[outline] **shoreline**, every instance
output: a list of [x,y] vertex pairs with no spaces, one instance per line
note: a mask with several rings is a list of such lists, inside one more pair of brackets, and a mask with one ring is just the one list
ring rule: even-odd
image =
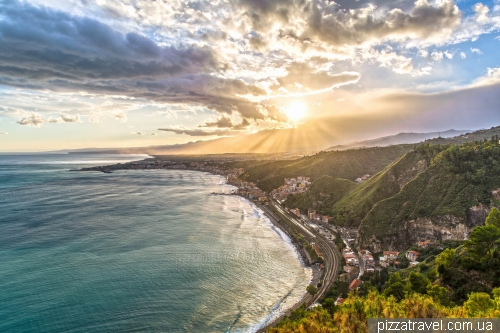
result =
[[[284,243],[290,244],[295,252],[300,263],[304,268],[309,267],[312,271],[307,285],[315,282],[319,282],[322,273],[312,264],[310,259],[302,245],[298,243],[293,236],[289,234],[288,230],[280,223],[279,218],[272,213],[264,205],[237,194],[233,193],[212,193],[212,195],[226,195],[235,196],[247,202],[267,218],[270,224],[270,228],[275,227],[281,232],[289,238],[289,243],[283,238]],[[293,311],[306,304],[314,297],[304,290],[302,297],[290,306],[285,308],[277,313],[273,317],[273,309],[262,323],[257,323],[253,326],[256,330],[255,333],[261,333],[274,326]],[[95,171],[105,173],[111,173],[118,170],[150,170],[146,168],[133,169],[125,167],[127,163],[109,166],[98,166],[70,171]],[[194,168],[157,168],[159,169],[181,171],[193,171],[205,173],[221,177],[222,183],[219,185],[226,186],[237,187],[229,183],[226,175],[208,170],[201,170]],[[141,162],[146,160],[141,160]]]

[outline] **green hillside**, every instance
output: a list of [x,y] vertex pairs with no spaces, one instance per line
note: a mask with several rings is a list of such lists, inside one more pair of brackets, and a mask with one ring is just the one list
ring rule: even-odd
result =
[[309,208],[314,208],[319,212],[323,214],[330,214],[331,207],[358,186],[356,183],[345,179],[335,178],[328,176],[322,176],[313,182],[308,192],[299,194],[290,194],[284,204],[285,206],[293,208],[298,208],[306,212]]
[[331,213],[336,219],[337,224],[351,227],[359,225],[361,221],[377,202],[390,197],[398,193],[404,185],[410,181],[427,168],[430,162],[431,157],[418,151],[413,150],[389,165],[383,170],[370,178],[353,191],[346,196],[331,208]]
[[[459,146],[451,146],[439,153],[432,159],[428,168],[404,186],[400,192],[393,196],[376,203],[362,221],[359,231],[359,244],[372,247],[373,242],[378,243],[383,247],[403,248],[415,241],[418,236],[410,228],[408,223],[413,224],[414,231],[424,226],[412,221],[422,217],[432,224],[427,223],[426,227],[437,225],[441,228],[457,228],[459,223],[470,228],[477,224],[468,214],[470,208],[482,204],[486,206],[492,204],[492,191],[500,187],[500,146],[496,140],[484,142],[468,143]],[[420,154],[427,154],[431,156],[437,151],[436,146],[422,145],[416,150]],[[421,235],[440,237],[436,232],[422,231]]]
[[249,181],[257,183],[262,190],[269,191],[283,185],[284,178],[288,178],[300,176],[311,177],[312,181],[326,175],[335,178],[341,178],[353,181],[357,178],[367,174],[374,174],[380,171],[396,159],[400,157],[412,149],[414,145],[400,145],[388,147],[361,149],[343,151],[321,152],[311,156],[307,156],[293,161],[274,161],[247,168],[242,178]]

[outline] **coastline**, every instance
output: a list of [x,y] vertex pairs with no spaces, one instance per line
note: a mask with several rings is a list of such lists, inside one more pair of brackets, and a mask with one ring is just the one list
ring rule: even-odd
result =
[[[304,268],[308,267],[312,270],[307,283],[319,282],[321,274],[317,268],[311,265],[311,260],[303,248],[280,222],[279,217],[275,216],[266,206],[235,193],[223,193],[212,193],[212,195],[228,195],[235,196],[248,203],[261,214],[265,217],[271,229],[275,226],[278,230],[289,239],[287,240],[282,237],[283,242],[289,244],[297,256],[300,263]],[[248,328],[256,333],[265,332],[268,328],[272,327],[293,311],[309,302],[313,297],[304,289],[303,293],[300,299],[299,299],[289,306],[279,309],[286,296],[271,310],[266,318],[261,322],[259,322]],[[119,164],[104,166],[98,166],[71,171],[96,171],[106,173],[111,173],[118,170],[149,170],[150,168],[146,168],[142,162],[147,162],[155,157],[140,161],[135,162],[143,165],[138,168],[130,168],[130,163]],[[152,170],[157,169],[195,171],[215,175],[221,177],[221,181],[220,185],[234,188],[238,188],[230,183],[225,174],[210,170],[202,170],[195,168],[159,168],[151,168]]]
[[[305,253],[304,249],[298,244],[294,240],[280,223],[277,217],[267,210],[262,204],[248,200],[248,198],[235,194],[229,194],[235,196],[248,203],[261,214],[266,218],[271,228],[275,227],[284,235],[288,238],[288,241],[283,239],[284,242],[291,245],[299,260],[304,268],[309,267],[311,271],[310,277],[308,283],[309,284],[314,281],[319,281],[321,274],[322,273],[310,264],[310,260]],[[304,292],[300,298],[292,304],[273,315],[274,310],[270,312],[268,317],[262,323],[255,325],[256,329],[255,333],[262,333],[279,322],[293,311],[308,303],[312,298],[312,296],[304,290]],[[224,181],[224,185],[234,187],[234,186]],[[276,305],[279,309],[281,302]],[[211,174],[216,174],[207,172]]]

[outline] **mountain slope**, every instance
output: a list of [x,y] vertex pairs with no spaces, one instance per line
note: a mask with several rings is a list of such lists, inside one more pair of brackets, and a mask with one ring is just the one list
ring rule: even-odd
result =
[[243,179],[257,183],[262,190],[269,191],[283,185],[284,178],[303,176],[311,177],[312,181],[326,175],[335,178],[341,178],[353,181],[357,178],[367,174],[375,174],[413,148],[413,145],[399,145],[397,146],[343,151],[321,152],[311,156],[307,156],[293,161],[275,161],[248,168],[243,176]]
[[365,147],[374,147],[379,146],[379,147],[392,145],[405,144],[412,144],[421,142],[427,140],[437,138],[450,138],[462,135],[471,132],[466,130],[452,130],[454,129],[442,132],[420,133],[400,133],[395,135],[357,142],[355,142],[343,145],[339,145],[333,146],[327,149],[327,151],[334,150],[342,150],[358,148]]
[[[368,247],[378,250],[384,248],[404,249],[419,240],[463,239],[467,238],[471,228],[483,222],[491,204],[499,204],[493,196],[492,191],[500,188],[500,146],[498,141],[470,143],[459,146],[451,146],[436,155],[432,160],[429,167],[419,174],[412,180],[402,187],[401,191],[392,197],[382,200],[375,204],[361,222],[357,243],[362,247]],[[428,153],[436,147],[428,145],[423,145],[418,148],[420,154]]]
[[331,207],[358,186],[356,183],[349,180],[327,176],[322,176],[312,183],[309,190],[305,193],[297,194],[296,195],[290,194],[284,204],[286,206],[303,210],[301,211],[306,211],[310,208],[315,208],[320,214],[329,214]]

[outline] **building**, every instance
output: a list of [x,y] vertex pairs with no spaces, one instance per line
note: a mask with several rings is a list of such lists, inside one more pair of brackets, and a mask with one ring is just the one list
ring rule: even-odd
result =
[[385,262],[389,262],[394,260],[399,256],[399,252],[393,251],[384,251],[383,253],[385,260]]
[[411,261],[409,262],[416,261],[417,261],[417,260],[419,256],[421,254],[415,251],[407,251],[406,254],[406,258]]
[[431,241],[430,240],[426,240],[422,242],[418,242],[417,245],[418,247],[426,249],[424,248],[426,248],[430,246],[431,245]]
[[341,306],[345,301],[345,299],[340,297],[338,298],[337,299],[334,304],[337,306]]
[[308,212],[308,218],[311,220],[315,220],[316,218],[316,211],[312,209],[309,209]]
[[301,213],[299,209],[297,208],[293,209],[289,209],[291,210],[289,211],[298,217],[301,217]]
[[352,291],[352,290],[356,290],[361,286],[362,282],[362,281],[358,279],[354,279],[349,286],[349,290]]

